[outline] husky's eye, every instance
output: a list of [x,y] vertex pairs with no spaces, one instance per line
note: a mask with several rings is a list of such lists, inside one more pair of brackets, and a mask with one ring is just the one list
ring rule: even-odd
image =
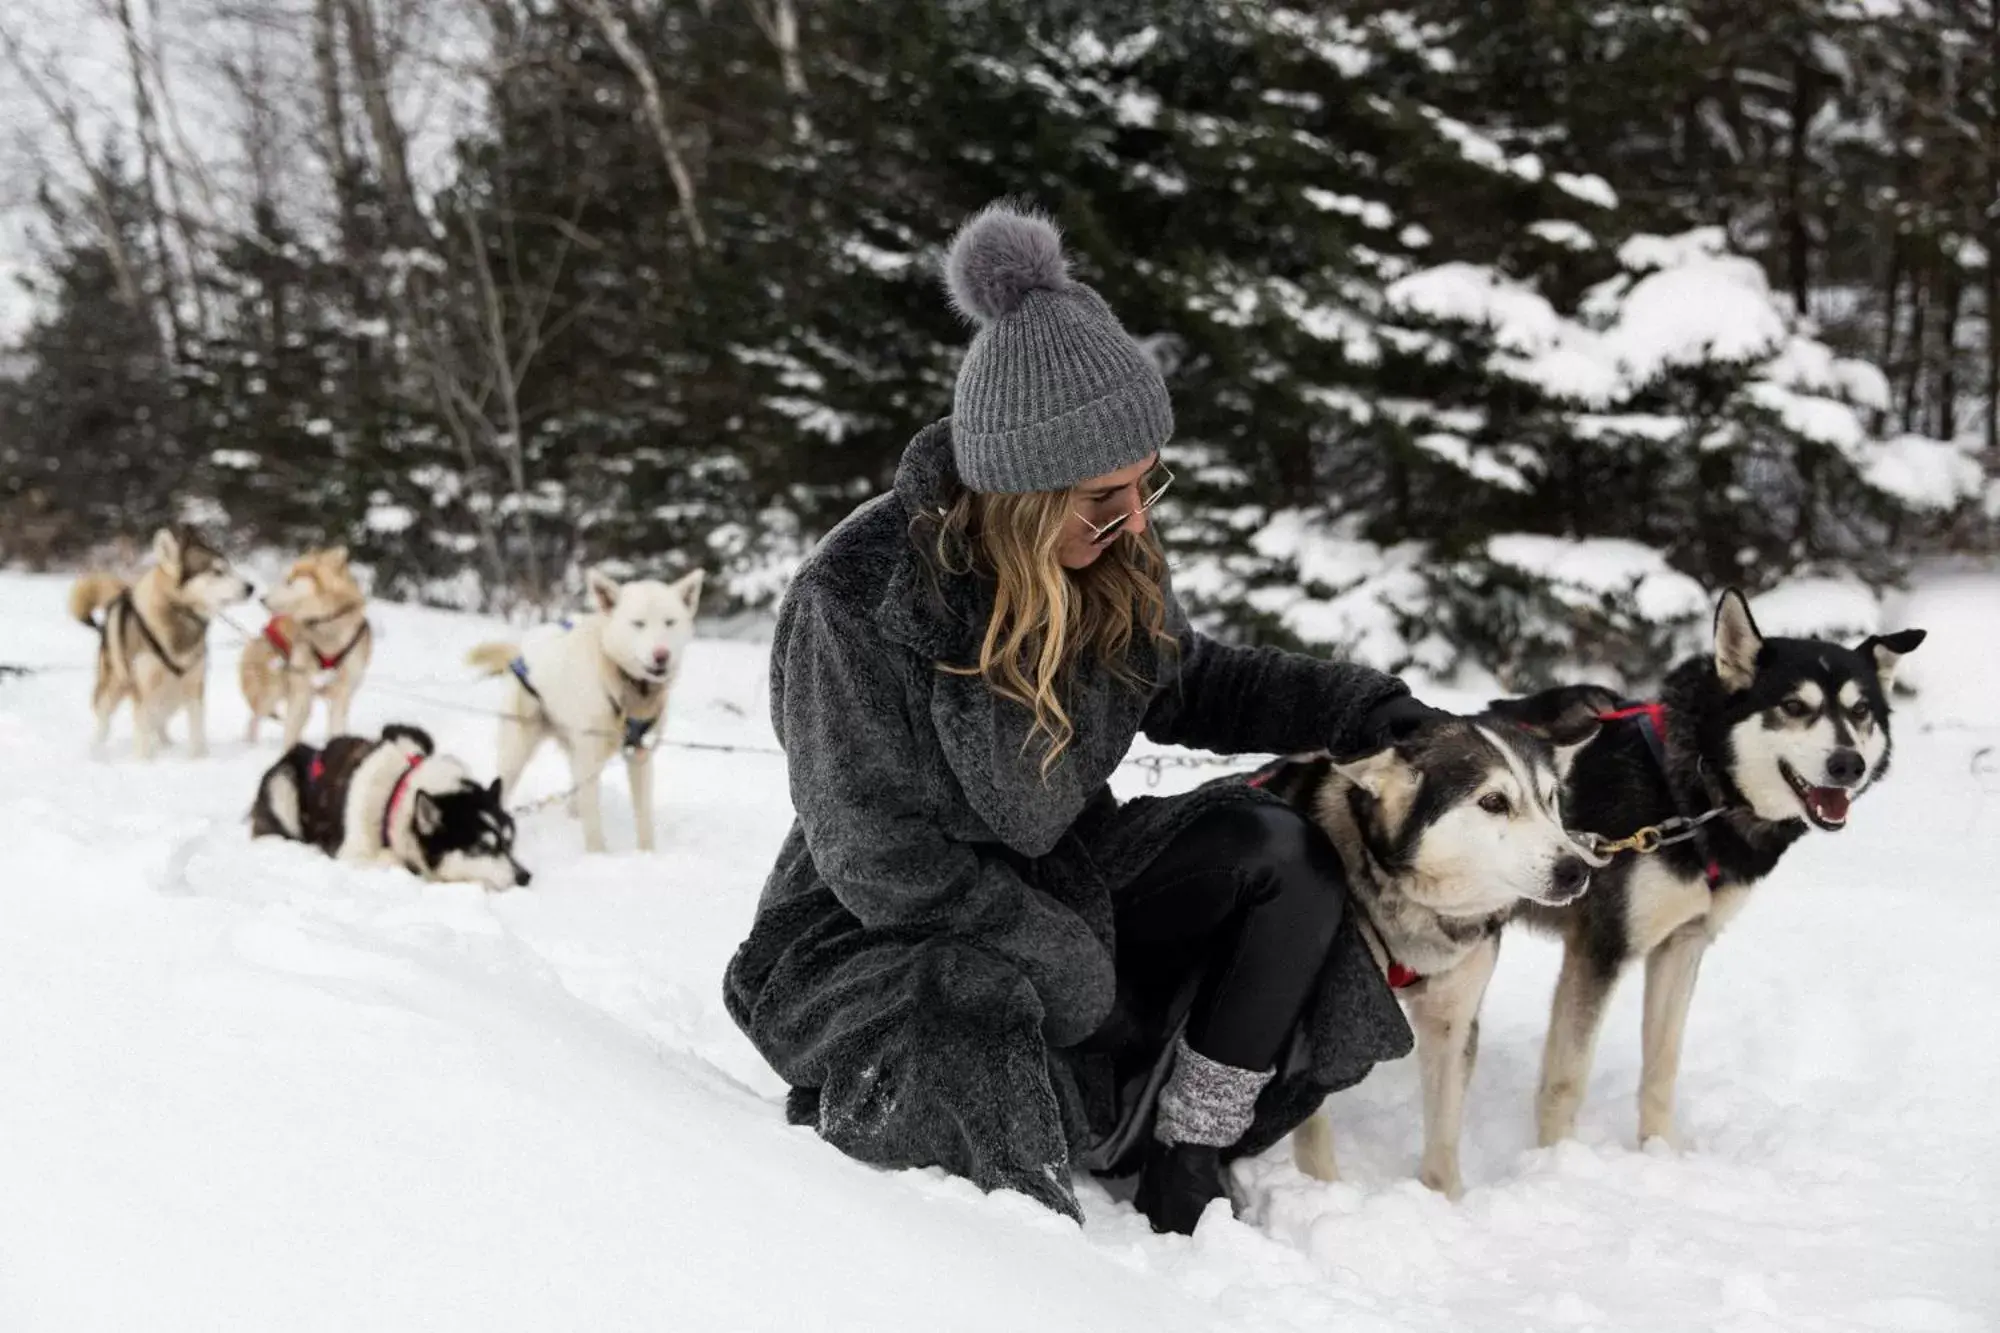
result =
[[1480,798],[1479,805],[1482,810],[1497,816],[1505,816],[1511,812],[1511,803],[1506,795],[1497,791],[1488,793]]
[[1854,721],[1858,722],[1866,720],[1870,714],[1870,707],[1865,699],[1854,704],[1848,711],[1849,717]]
[[1815,711],[1813,707],[1801,698],[1793,697],[1785,700],[1780,706],[1780,710],[1785,716],[1796,719],[1801,719],[1811,716]]

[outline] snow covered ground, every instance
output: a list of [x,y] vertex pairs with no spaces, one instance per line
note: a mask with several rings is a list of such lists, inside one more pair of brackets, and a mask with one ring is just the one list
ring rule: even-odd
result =
[[[853,1164],[781,1119],[778,1084],[722,1013],[718,981],[788,818],[781,763],[766,755],[671,751],[660,766],[661,853],[584,858],[576,825],[557,812],[529,819],[521,842],[535,888],[501,896],[342,868],[294,846],[250,845],[240,818],[276,742],[246,749],[226,632],[211,670],[213,757],[135,763],[124,724],[105,763],[86,758],[89,635],[62,618],[62,580],[0,576],[1,659],[61,668],[0,684],[0,1330],[667,1329],[1511,1330],[1962,1331],[2000,1328],[2000,1141],[1994,1131],[1999,1084],[2000,762],[2000,704],[1993,689],[2000,583],[1970,576],[1929,580],[1889,616],[1933,631],[1908,671],[1925,695],[1902,710],[1897,772],[1842,835],[1809,838],[1706,962],[1679,1096],[1686,1152],[1634,1150],[1638,987],[1625,986],[1611,1015],[1578,1143],[1534,1150],[1529,1104],[1555,951],[1539,939],[1510,937],[1488,1009],[1467,1140],[1468,1196],[1456,1207],[1416,1186],[1417,1094],[1408,1061],[1334,1101],[1343,1185],[1306,1182],[1279,1152],[1242,1170],[1252,1208],[1242,1224],[1212,1215],[1196,1239],[1159,1238],[1100,1186],[1085,1187],[1086,1230],[928,1172],[888,1175]],[[389,606],[356,725],[418,720],[477,766],[492,763],[491,683],[467,683],[458,659],[490,623]],[[677,740],[770,745],[756,644],[699,643],[668,725]],[[616,782],[606,803],[613,847],[631,847],[630,807]],[[529,794],[563,785],[560,761],[546,755],[529,774]]]

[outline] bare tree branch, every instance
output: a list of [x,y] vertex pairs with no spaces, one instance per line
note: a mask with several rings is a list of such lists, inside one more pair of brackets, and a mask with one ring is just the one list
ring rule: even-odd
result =
[[17,34],[0,25],[0,50],[21,75],[24,84],[61,132],[77,165],[87,178],[102,242],[113,269],[121,300],[134,310],[144,310],[146,303],[129,246],[117,219],[114,183],[85,144],[75,104],[56,93],[53,75],[36,67]]
[[753,18],[777,54],[785,89],[790,97],[803,102],[809,95],[799,51],[799,26],[795,0],[744,0]]
[[691,241],[698,250],[708,247],[707,233],[700,219],[693,180],[682,151],[670,128],[658,77],[621,16],[613,11],[609,0],[571,0],[578,10],[595,22],[615,54],[639,86],[645,115],[680,201],[680,210]]

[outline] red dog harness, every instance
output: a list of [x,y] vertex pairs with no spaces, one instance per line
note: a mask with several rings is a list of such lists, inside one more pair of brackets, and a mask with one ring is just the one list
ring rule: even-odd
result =
[[[369,630],[369,623],[364,619],[349,642],[332,656],[321,653],[317,648],[312,648],[313,655],[321,670],[334,670],[349,656]],[[280,627],[279,619],[275,617],[266,623],[261,636],[282,656],[289,660],[293,646]]]
[[391,829],[393,816],[397,805],[415,772],[426,756],[419,754],[409,754],[406,769],[398,778],[385,805],[381,827],[381,844],[386,849],[391,847]]

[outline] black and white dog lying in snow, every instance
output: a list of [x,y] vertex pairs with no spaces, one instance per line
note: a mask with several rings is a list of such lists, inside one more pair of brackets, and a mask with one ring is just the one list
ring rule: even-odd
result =
[[460,760],[435,756],[433,739],[420,728],[391,723],[376,741],[353,736],[334,736],[322,750],[295,744],[264,774],[250,815],[253,836],[280,836],[314,845],[337,859],[359,863],[396,864],[427,880],[474,882],[494,890],[529,884],[531,875],[513,856],[514,822],[503,806],[499,781],[483,786],[472,780]]
[[[1763,638],[1740,591],[1722,596],[1715,616],[1713,653],[1684,660],[1667,677],[1659,699],[1608,709],[1604,726],[1578,756],[1565,781],[1565,822],[1571,830],[1627,842],[1649,830],[1665,835],[1657,849],[1628,848],[1597,874],[1591,892],[1571,904],[1526,903],[1521,919],[1562,936],[1564,955],[1545,1046],[1537,1106],[1540,1140],[1545,1146],[1570,1135],[1579,1109],[1605,1004],[1626,963],[1645,958],[1639,1139],[1674,1141],[1673,1099],[1686,1019],[1701,956],[1787,849],[1811,828],[1835,833],[1846,826],[1852,801],[1886,774],[1891,756],[1889,695],[1897,663],[1926,638],[1921,628],[1870,637],[1852,648],[1824,639]],[[1560,690],[1491,705],[1493,713],[1531,725],[1547,725],[1550,710],[1573,697]]]

